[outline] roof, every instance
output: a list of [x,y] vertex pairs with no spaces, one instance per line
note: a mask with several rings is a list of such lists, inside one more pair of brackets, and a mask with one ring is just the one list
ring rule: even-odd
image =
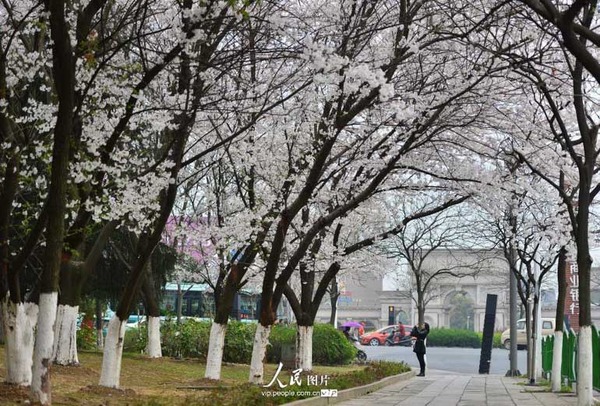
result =
[[[212,288],[208,284],[198,283],[181,283],[180,285],[181,289],[184,293],[189,291],[204,292],[212,292]],[[169,282],[165,284],[164,289],[166,291],[177,291],[178,287],[177,282]],[[257,295],[261,292],[257,292],[251,289],[241,289],[237,293],[248,295]]]
[[[182,291],[199,291],[203,292],[208,290],[209,286],[206,284],[201,284],[181,283],[180,286]],[[178,284],[176,283],[166,283],[164,287],[165,290],[174,291],[178,290]]]

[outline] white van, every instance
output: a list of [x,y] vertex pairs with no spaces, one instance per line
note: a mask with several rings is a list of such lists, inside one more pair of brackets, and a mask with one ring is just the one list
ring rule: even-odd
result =
[[[526,326],[526,319],[519,319],[517,322],[517,347],[527,347]],[[551,335],[554,333],[555,327],[555,318],[542,318],[542,336]],[[506,329],[501,336],[501,341],[506,349],[510,349],[510,329]]]

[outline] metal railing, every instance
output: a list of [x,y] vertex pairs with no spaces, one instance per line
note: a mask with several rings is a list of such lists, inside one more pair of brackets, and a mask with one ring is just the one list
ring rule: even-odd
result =
[[[577,381],[576,370],[577,372],[577,344],[578,336],[572,329],[563,333],[562,364],[561,373],[563,382],[565,382],[569,385]],[[593,386],[595,390],[600,390],[600,337],[595,326],[592,326],[592,347],[593,361],[592,365],[593,371]],[[554,336],[547,336],[542,341],[542,368],[545,374],[550,375],[552,370],[553,356]]]

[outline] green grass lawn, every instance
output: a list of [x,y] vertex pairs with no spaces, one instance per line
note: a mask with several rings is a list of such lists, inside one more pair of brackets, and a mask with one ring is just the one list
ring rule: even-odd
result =
[[[248,384],[249,366],[237,364],[224,364],[222,370],[222,381],[204,380],[205,364],[193,359],[177,360],[168,358],[156,359],[149,359],[141,355],[125,354],[123,358],[120,390],[113,390],[97,386],[101,368],[102,354],[97,352],[79,352],[80,366],[75,367],[52,366],[51,375],[53,405],[77,405],[81,404],[112,405],[215,405],[277,404],[289,402],[291,398],[268,398],[262,393],[267,390],[288,390],[292,387],[296,390],[318,390],[322,387],[306,387],[307,376],[303,376],[303,386],[289,386],[291,373],[282,369],[279,377],[281,382],[289,387],[281,389],[276,385],[270,389]],[[377,364],[376,366],[354,365],[336,367],[324,366],[315,366],[312,375],[329,377],[326,388],[342,389],[366,383],[406,370],[406,365]],[[0,384],[0,405],[22,404],[27,398],[27,391],[12,385]],[[268,364],[265,367],[265,379],[268,383],[275,373],[278,365]],[[0,382],[5,380],[4,348],[0,346]],[[204,389],[190,389],[194,387]]]

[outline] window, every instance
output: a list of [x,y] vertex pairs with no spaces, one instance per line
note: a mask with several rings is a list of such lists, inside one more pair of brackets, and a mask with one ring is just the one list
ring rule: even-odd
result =
[[525,330],[525,321],[523,320],[519,320],[517,323],[517,330]]
[[553,329],[553,326],[551,321],[544,321],[543,320],[542,329]]

